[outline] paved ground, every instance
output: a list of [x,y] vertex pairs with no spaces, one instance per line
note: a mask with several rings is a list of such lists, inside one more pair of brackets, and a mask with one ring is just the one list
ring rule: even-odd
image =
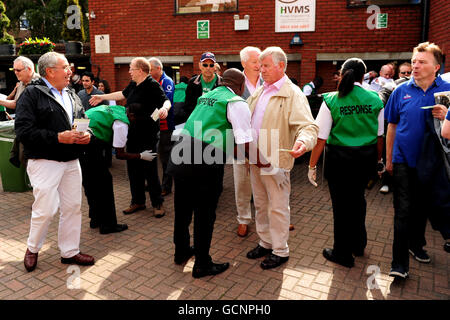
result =
[[[226,168],[223,193],[218,208],[211,253],[215,261],[230,262],[231,268],[219,276],[197,279],[192,278],[193,258],[184,267],[173,264],[173,195],[166,197],[167,215],[161,219],[154,218],[150,209],[128,216],[122,215],[122,210],[128,206],[130,197],[124,162],[114,159],[112,171],[114,178],[118,221],[129,224],[129,230],[119,234],[100,235],[97,230],[90,229],[87,214],[87,202],[83,200],[83,217],[81,239],[81,250],[96,257],[96,266],[80,268],[80,289],[69,289],[68,284],[76,286],[75,271],[60,263],[57,242],[57,217],[52,223],[44,246],[40,253],[37,269],[31,273],[24,271],[23,260],[29,228],[30,210],[33,199],[32,193],[0,193],[0,300],[13,299],[170,299],[201,299],[210,300],[227,299],[269,300],[286,299],[291,300],[314,299],[330,300],[341,299],[375,299],[382,300],[425,299],[448,300],[450,296],[450,255],[442,250],[443,241],[440,234],[428,227],[426,236],[428,244],[427,248],[432,260],[431,264],[425,265],[411,259],[410,279],[402,283],[393,283],[388,274],[390,266],[393,226],[392,194],[382,195],[378,193],[379,184],[367,192],[368,213],[367,218],[368,244],[364,257],[357,258],[355,268],[348,269],[326,261],[321,254],[323,248],[332,245],[333,232],[331,203],[327,187],[313,188],[306,180],[306,164],[297,164],[292,172],[291,219],[296,229],[290,233],[289,243],[291,255],[287,264],[274,270],[261,270],[259,262],[245,258],[246,253],[256,245],[258,238],[252,223],[249,236],[243,239],[235,234],[237,226],[232,171],[230,165]],[[380,273],[375,277],[378,267]]]

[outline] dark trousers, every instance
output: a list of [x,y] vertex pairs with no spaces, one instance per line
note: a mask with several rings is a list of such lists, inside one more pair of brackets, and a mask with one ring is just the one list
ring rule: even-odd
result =
[[205,165],[201,165],[192,171],[195,173],[190,177],[186,176],[178,177],[174,176],[175,186],[174,202],[175,210],[174,237],[175,251],[175,256],[183,256],[189,248],[190,242],[189,226],[192,220],[192,214],[194,214],[194,236],[195,258],[195,265],[203,267],[209,265],[212,261],[209,253],[216,215],[216,210],[219,198],[223,189],[223,183],[224,165],[219,165],[209,166]]
[[394,200],[394,230],[393,253],[392,267],[403,266],[408,272],[409,268],[409,249],[419,249],[426,245],[425,232],[427,219],[426,210],[423,205],[423,199],[421,192],[416,169],[408,167],[405,163],[394,163],[393,168],[394,190],[393,198]]
[[333,250],[336,255],[344,259],[353,259],[352,252],[362,252],[367,244],[367,234],[365,225],[366,211],[365,188],[376,167],[376,145],[364,147],[349,147],[327,146],[326,155],[326,167],[325,172],[328,182],[333,209],[334,229],[334,241]]
[[131,203],[134,204],[142,205],[146,203],[145,188],[145,181],[147,181],[152,207],[156,207],[162,204],[164,200],[161,195],[162,192],[158,174],[157,157],[151,161],[139,160],[127,160],[127,168],[132,198]]
[[108,144],[95,138],[91,143],[87,145],[85,151],[79,159],[82,171],[82,182],[89,207],[89,216],[91,220],[97,222],[101,228],[116,226],[117,223],[112,176],[108,168],[108,163],[106,153],[110,152],[111,148]]
[[393,188],[393,179],[391,175],[386,171],[382,174],[381,178],[382,184],[382,185],[386,185],[390,188],[389,189]]
[[166,130],[164,131],[160,131],[160,136],[158,152],[160,157],[161,162],[163,171],[162,183],[161,184],[162,189],[170,193],[172,189],[172,176],[167,173],[167,167],[173,145],[173,141],[171,141],[172,134],[173,130]]

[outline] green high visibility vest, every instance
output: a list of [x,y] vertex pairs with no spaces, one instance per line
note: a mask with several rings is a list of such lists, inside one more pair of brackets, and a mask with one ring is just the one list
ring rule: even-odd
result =
[[127,117],[125,107],[121,106],[113,105],[112,106],[100,105],[101,106],[93,107],[86,111],[86,116],[90,119],[89,126],[92,130],[94,134],[97,138],[112,144],[113,131],[112,126],[115,120],[119,120],[129,125],[130,123]]
[[182,82],[176,85],[175,86],[173,101],[174,103],[185,102],[185,98],[186,94],[185,93],[187,86],[187,84]]
[[227,142],[233,141],[234,138],[231,125],[227,119],[227,106],[229,102],[240,101],[246,101],[234,93],[233,93],[224,86],[219,86],[219,87],[205,94],[198,98],[196,107],[188,119],[184,127],[191,137],[195,138],[204,142],[210,144],[226,153],[227,149]]
[[333,125],[327,143],[340,146],[365,146],[377,143],[378,127],[378,116],[383,108],[383,104],[377,93],[372,91],[367,90],[355,85],[352,91],[346,97],[339,97],[337,92],[332,92],[324,94],[324,101],[330,110],[333,121]]

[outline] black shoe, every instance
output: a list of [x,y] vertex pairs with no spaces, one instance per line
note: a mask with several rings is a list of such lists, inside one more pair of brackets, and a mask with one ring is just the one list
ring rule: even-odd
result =
[[450,241],[447,241],[444,245],[444,247],[443,245],[445,251],[449,253],[450,253]]
[[389,276],[399,279],[406,279],[408,276],[408,272],[404,267],[400,266],[396,267],[392,267],[390,271]]
[[184,252],[183,254],[175,254],[174,261],[175,264],[180,265],[186,262],[194,255],[195,251],[193,246],[191,246],[190,248],[189,246],[188,252]]
[[275,268],[288,261],[289,257],[290,256],[285,257],[281,257],[272,253],[262,261],[261,264],[260,263],[262,269],[270,269]]
[[253,249],[247,253],[247,258],[251,259],[255,259],[263,257],[271,253],[272,251],[272,249],[267,249],[263,247],[258,244],[256,248]]
[[194,265],[193,271],[192,272],[192,276],[195,278],[200,278],[206,276],[215,275],[219,274],[223,272],[229,268],[229,263],[216,264],[211,262],[210,266],[204,267],[199,267]]
[[328,260],[346,267],[350,268],[354,266],[354,261],[353,257],[351,258],[347,258],[347,259],[339,257],[335,255],[333,249],[329,248],[325,248],[323,251],[323,256]]
[[98,222],[94,220],[91,219],[90,224],[90,228],[93,229],[98,228],[99,226]]
[[426,252],[426,251],[421,248],[417,249],[409,249],[409,253],[418,261],[422,263],[430,263],[431,261],[430,257],[429,256]]
[[355,257],[359,257],[364,256],[364,249],[360,249],[362,250],[355,250],[352,252]]
[[117,224],[116,226],[110,227],[103,227],[105,228],[100,227],[100,234],[104,234],[115,233],[123,231],[128,229],[128,228],[127,224]]

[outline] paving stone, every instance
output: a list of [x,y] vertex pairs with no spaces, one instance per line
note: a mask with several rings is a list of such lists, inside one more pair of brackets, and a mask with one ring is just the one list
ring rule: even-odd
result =
[[[243,239],[235,234],[237,227],[232,168],[226,165],[224,179],[224,189],[217,208],[217,215],[210,254],[215,262],[230,262],[230,269],[220,275],[194,279],[191,275],[194,257],[181,267],[173,263],[173,221],[174,217],[173,194],[165,198],[166,217],[159,219],[153,218],[150,201],[147,197],[147,209],[128,216],[122,215],[122,210],[128,206],[131,200],[125,162],[113,158],[112,173],[113,177],[118,221],[129,225],[129,229],[118,234],[100,235],[98,230],[89,229],[88,204],[83,196],[82,214],[81,251],[96,256],[96,265],[91,267],[80,267],[81,289],[70,290],[67,286],[67,281],[71,274],[67,273],[67,265],[61,265],[57,241],[58,217],[53,218],[46,240],[39,256],[37,269],[29,274],[23,267],[23,260],[29,228],[31,207],[33,200],[32,192],[18,193],[0,192],[0,299],[87,300],[107,299],[116,300],[145,300],[149,299],[184,300],[301,300],[305,299],[338,300],[360,299],[379,300],[431,299],[450,300],[450,256],[442,250],[443,240],[439,233],[428,225],[426,233],[427,249],[432,259],[432,264],[421,264],[411,258],[410,278],[402,283],[396,283],[388,275],[392,255],[393,221],[392,193],[385,195],[378,194],[379,183],[366,192],[368,242],[364,257],[357,257],[354,268],[349,269],[325,260],[322,255],[323,248],[333,246],[333,219],[331,203],[326,181],[322,187],[314,188],[306,180],[306,161],[296,164],[291,174],[291,220],[296,229],[289,234],[290,260],[281,267],[270,270],[262,270],[260,266],[261,259],[251,260],[246,258],[246,253],[255,247],[259,240],[254,222],[249,225],[249,235]],[[366,271],[370,265],[378,266],[381,272],[376,279],[378,289],[367,289],[367,280],[372,275]]]

